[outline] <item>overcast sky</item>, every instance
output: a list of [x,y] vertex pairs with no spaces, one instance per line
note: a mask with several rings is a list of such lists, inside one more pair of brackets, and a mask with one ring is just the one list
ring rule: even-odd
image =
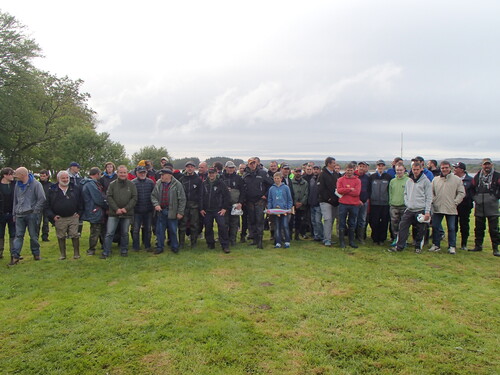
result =
[[98,130],[109,132],[112,139],[124,144],[129,155],[147,145],[165,146],[173,157],[197,156],[201,158],[212,156],[319,159],[330,155],[342,160],[389,158],[400,154],[403,133],[403,158],[420,155],[425,158],[482,157],[500,158],[500,1],[355,0],[339,1],[188,1],[62,1],[2,0],[0,9],[13,15],[24,24],[43,50],[45,58],[37,61],[36,66],[55,74],[85,81],[84,90],[91,94],[91,107],[98,113]]

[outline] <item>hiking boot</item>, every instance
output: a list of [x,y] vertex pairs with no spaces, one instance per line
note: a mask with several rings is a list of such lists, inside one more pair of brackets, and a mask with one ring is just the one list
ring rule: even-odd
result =
[[442,249],[440,247],[434,244],[427,250],[430,252],[438,252]]
[[479,252],[483,250],[482,247],[483,246],[476,245],[473,249],[469,249],[468,251],[473,252]]

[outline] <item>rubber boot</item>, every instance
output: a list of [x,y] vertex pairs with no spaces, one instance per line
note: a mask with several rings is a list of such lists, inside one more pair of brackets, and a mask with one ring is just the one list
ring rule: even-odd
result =
[[301,240],[300,239],[299,234],[299,230],[295,230],[294,240],[295,239],[297,241]]
[[493,255],[499,257],[500,257],[500,251],[498,249],[498,245],[494,245],[493,248]]
[[60,256],[59,260],[65,260],[66,258],[66,239],[64,238],[58,238],[58,243],[60,251],[61,256]]
[[358,248],[357,244],[355,242],[355,229],[353,228],[351,229],[350,227],[349,232],[349,246],[353,248]]
[[263,237],[262,235],[258,235],[257,242],[257,248],[259,249],[263,249]]
[[184,248],[185,242],[186,232],[184,231],[179,231],[179,248]]
[[0,238],[0,259],[3,258],[4,246],[5,242],[5,238]]
[[357,228],[356,229],[356,234],[357,234],[356,238],[360,244],[364,244],[365,243],[364,238],[364,229],[363,227],[359,227]]
[[74,253],[73,259],[79,259],[80,257],[80,245],[79,238],[72,238],[72,242]]
[[339,244],[340,248],[346,248],[345,241],[345,231],[344,229],[340,229],[339,232]]

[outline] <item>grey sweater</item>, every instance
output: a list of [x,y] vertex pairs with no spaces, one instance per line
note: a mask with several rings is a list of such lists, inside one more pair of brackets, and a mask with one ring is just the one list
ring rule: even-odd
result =
[[416,182],[413,178],[409,178],[406,182],[404,194],[404,199],[405,205],[408,210],[416,212],[419,211],[423,211],[426,213],[430,213],[433,196],[432,185],[429,179],[422,173]]
[[29,178],[27,183],[23,184],[19,181],[16,183],[14,191],[13,212],[13,216],[22,216],[31,213],[40,213],[44,206],[46,199],[42,184],[33,177],[33,175],[29,174]]

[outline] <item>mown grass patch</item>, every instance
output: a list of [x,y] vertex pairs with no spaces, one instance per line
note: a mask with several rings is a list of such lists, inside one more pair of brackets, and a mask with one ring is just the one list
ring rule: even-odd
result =
[[23,252],[26,259],[18,266],[0,272],[0,373],[47,374],[303,374],[401,373],[492,374],[500,372],[498,356],[500,317],[500,269],[498,261],[488,250],[478,254],[460,251],[455,257],[444,253],[387,253],[384,247],[368,245],[355,249],[326,248],[311,241],[293,242],[291,249],[273,249],[268,239],[262,251],[244,244],[238,245],[227,255],[200,244],[198,249],[182,251],[179,255],[168,253],[156,256],[143,252],[130,252],[128,259],[116,256],[106,260],[85,256],[79,260],[58,261],[57,244],[53,241],[43,244],[42,261],[33,262],[26,247]]

